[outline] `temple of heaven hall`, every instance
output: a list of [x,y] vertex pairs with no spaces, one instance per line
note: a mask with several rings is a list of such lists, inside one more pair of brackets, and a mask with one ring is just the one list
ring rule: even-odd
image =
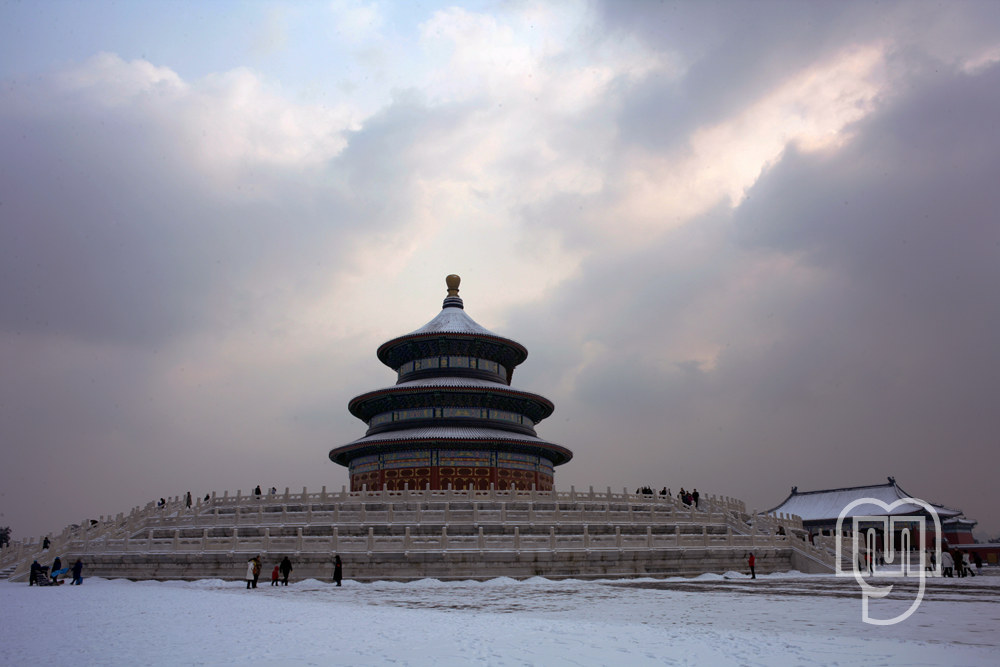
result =
[[572,451],[539,438],[533,427],[553,412],[553,404],[542,396],[513,389],[510,385],[514,369],[526,359],[528,350],[517,342],[484,329],[465,313],[463,301],[458,295],[460,279],[456,274],[446,277],[448,291],[441,312],[421,328],[382,344],[376,352],[380,361],[398,373],[396,385],[362,394],[349,401],[349,412],[369,425],[364,437],[330,451],[330,460],[349,468],[351,490],[487,489],[552,490],[554,467],[571,460]]

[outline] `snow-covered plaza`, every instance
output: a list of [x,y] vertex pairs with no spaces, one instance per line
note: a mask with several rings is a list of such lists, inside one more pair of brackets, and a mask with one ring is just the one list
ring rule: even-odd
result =
[[[40,588],[0,581],[0,652],[8,665],[467,665],[814,665],[998,665],[1000,656],[1000,574],[989,571],[976,578],[929,580],[925,599],[911,618],[892,626],[874,626],[861,622],[861,597],[855,581],[825,575],[776,574],[751,580],[743,574],[705,575],[692,579],[643,579],[595,581],[497,578],[486,582],[429,580],[362,584],[347,579],[341,588],[311,579],[274,589],[266,580],[249,592],[243,583],[214,580],[164,582],[86,579],[84,585]],[[906,582],[897,602],[913,599],[914,583]]]

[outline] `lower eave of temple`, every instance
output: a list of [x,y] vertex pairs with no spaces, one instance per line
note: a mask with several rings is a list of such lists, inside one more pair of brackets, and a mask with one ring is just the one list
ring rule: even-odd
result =
[[527,453],[543,456],[551,461],[553,465],[560,465],[572,459],[572,452],[566,448],[534,437],[498,429],[454,427],[450,428],[434,427],[426,428],[404,429],[373,434],[331,450],[328,457],[334,462],[346,466],[356,457],[407,447],[421,447],[441,449],[465,449],[494,450]]

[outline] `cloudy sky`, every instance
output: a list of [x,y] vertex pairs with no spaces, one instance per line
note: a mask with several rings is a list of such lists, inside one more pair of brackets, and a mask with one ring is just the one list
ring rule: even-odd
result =
[[396,380],[374,355],[379,343],[421,326],[439,312],[447,273],[460,273],[466,310],[478,323],[525,344],[531,355],[514,376],[515,386],[550,397],[557,410],[537,431],[576,453],[556,474],[557,487],[693,486],[765,509],[781,503],[793,484],[804,490],[884,482],[892,474],[911,495],[961,508],[989,535],[1000,532],[995,498],[1000,442],[1000,3],[378,2],[344,0],[324,3],[230,3],[0,2],[0,523],[25,538],[164,496],[267,486],[339,489],[349,478],[326,454],[366,430],[346,409],[349,398]]

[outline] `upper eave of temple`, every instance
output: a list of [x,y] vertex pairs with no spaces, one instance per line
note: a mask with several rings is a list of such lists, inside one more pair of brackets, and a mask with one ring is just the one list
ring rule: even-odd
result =
[[500,336],[482,327],[462,311],[454,308],[444,308],[439,315],[422,327],[412,332],[383,343],[377,350],[377,356],[381,362],[394,369],[409,360],[412,355],[406,353],[406,349],[425,340],[442,338],[474,340],[485,340],[509,349],[504,360],[513,366],[519,365],[528,357],[527,348],[514,340]]
[[449,283],[449,295],[445,298],[441,312],[425,325],[409,333],[386,342],[379,346],[376,356],[386,365],[395,369],[410,359],[412,355],[409,351],[410,346],[426,339],[443,338],[474,340],[487,340],[506,349],[504,363],[513,367],[523,362],[528,356],[527,348],[515,341],[499,335],[481,326],[465,313],[463,300],[458,295],[458,276],[448,276],[455,279],[454,283]]

